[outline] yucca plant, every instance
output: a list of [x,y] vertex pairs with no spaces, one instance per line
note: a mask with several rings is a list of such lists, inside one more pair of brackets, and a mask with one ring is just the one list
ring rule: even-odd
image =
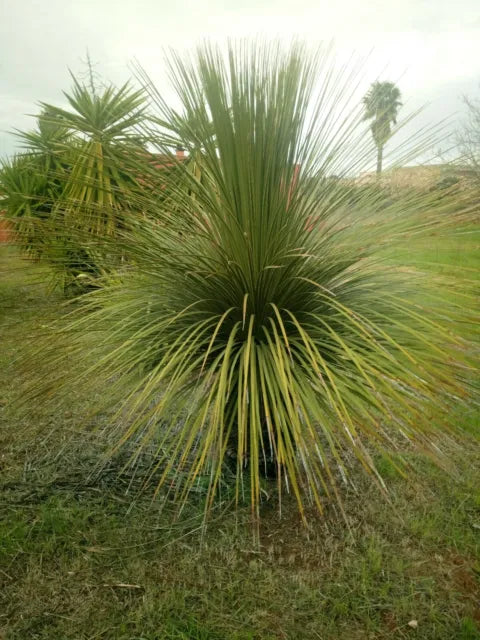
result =
[[[65,328],[66,351],[75,371],[61,369],[66,353],[59,351],[59,333],[49,358],[41,357],[51,371],[50,388],[83,382],[98,386],[100,377],[109,382],[104,403],[120,403],[112,429],[116,449],[129,441],[136,442],[136,456],[147,446],[154,451],[160,487],[166,481],[182,504],[201,477],[207,484],[207,507],[212,504],[226,467],[234,468],[237,501],[247,497],[258,515],[262,476],[275,476],[279,492],[292,491],[303,514],[306,497],[321,509],[324,496],[336,491],[338,479],[346,476],[354,458],[383,486],[372,456],[376,450],[389,451],[400,440],[433,452],[445,422],[445,407],[468,396],[470,364],[467,340],[455,330],[472,319],[465,307],[443,296],[450,286],[445,280],[440,287],[429,273],[395,264],[395,248],[433,231],[437,233],[469,220],[469,210],[454,213],[451,200],[433,203],[429,196],[407,193],[388,198],[375,186],[359,189],[350,177],[369,158],[368,140],[363,142],[361,105],[347,106],[353,76],[338,76],[324,64],[323,54],[309,55],[299,43],[284,51],[279,45],[231,44],[225,54],[213,45],[200,48],[194,58],[170,57],[171,80],[186,113],[195,113],[195,135],[202,148],[202,179],[181,164],[183,179],[168,184],[175,197],[174,216],[168,203],[139,193],[137,207],[152,213],[122,238],[134,254],[135,268],[84,297]],[[168,131],[152,130],[150,134],[164,154],[178,118],[152,90],[159,112],[158,122],[169,122]]]
[[64,262],[64,287],[78,291],[95,283],[96,278],[121,262],[124,256],[121,248],[114,243],[106,246],[104,240],[108,237],[115,237],[119,230],[124,228],[130,214],[132,193],[139,187],[138,175],[132,167],[132,160],[135,159],[135,167],[139,166],[147,153],[137,128],[144,120],[146,104],[142,91],[133,91],[127,83],[118,89],[111,85],[97,91],[94,86],[87,86],[73,77],[73,87],[71,93],[65,93],[70,110],[44,104],[45,114],[43,118],[45,126],[63,125],[73,137],[68,156],[68,177],[52,213],[49,239],[52,245],[63,247],[56,263],[62,264],[62,254],[68,258]]
[[[74,76],[72,93],[65,93],[70,110],[42,103],[42,112],[38,118],[38,131],[19,134],[26,153],[3,169],[2,186],[8,197],[6,204],[10,216],[14,221],[20,245],[36,247],[37,257],[43,257],[53,266],[56,279],[64,289],[71,289],[99,275],[115,263],[112,244],[105,255],[104,238],[115,235],[126,224],[131,206],[131,195],[139,186],[138,168],[148,154],[137,128],[144,120],[146,104],[142,91],[134,91],[126,84],[118,89],[108,86],[99,90],[81,83]],[[30,226],[25,236],[27,222]],[[122,251],[115,251],[118,257]]]
[[145,154],[143,142],[137,128],[145,117],[145,100],[142,91],[132,91],[127,83],[118,89],[110,85],[97,93],[73,77],[73,87],[71,93],[64,93],[71,110],[43,104],[46,113],[42,118],[45,125],[61,124],[74,136],[75,144],[70,153],[70,172],[58,207],[59,213],[69,225],[97,236],[114,235],[116,230],[124,224],[123,210],[128,209],[129,193],[138,186],[137,176],[127,171],[132,154]]

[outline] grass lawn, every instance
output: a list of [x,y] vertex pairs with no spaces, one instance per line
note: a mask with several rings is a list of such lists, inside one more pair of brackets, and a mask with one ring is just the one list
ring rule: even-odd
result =
[[[0,640],[254,640],[356,640],[365,639],[480,640],[480,449],[450,445],[455,471],[449,475],[418,454],[409,454],[417,473],[405,481],[387,460],[378,461],[390,488],[390,505],[360,473],[355,488],[344,492],[345,521],[334,504],[328,505],[324,518],[311,518],[308,531],[301,524],[293,504],[285,503],[281,520],[273,499],[265,501],[259,546],[253,540],[248,511],[234,515],[227,505],[220,505],[205,530],[199,506],[192,503],[178,521],[172,523],[168,506],[138,494],[139,476],[120,476],[115,461],[99,470],[96,442],[76,441],[77,399],[61,413],[50,414],[36,406],[28,407],[27,418],[12,412],[9,405],[20,371],[19,359],[26,339],[48,329],[49,320],[57,313],[41,282],[38,269],[27,268],[4,247],[0,247]],[[440,270],[466,263],[473,269],[480,264],[478,242],[461,240],[452,244],[425,247]],[[478,428],[480,416],[473,411],[454,416],[472,429]]]

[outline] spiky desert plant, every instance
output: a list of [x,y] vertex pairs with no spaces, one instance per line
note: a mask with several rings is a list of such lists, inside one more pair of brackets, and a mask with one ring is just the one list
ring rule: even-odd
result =
[[97,93],[73,77],[73,87],[71,93],[64,93],[71,109],[66,109],[43,103],[45,113],[42,117],[45,126],[58,124],[64,126],[76,140],[70,151],[69,159],[70,171],[56,212],[71,226],[97,236],[114,235],[116,230],[123,225],[130,192],[137,186],[137,176],[128,171],[129,161],[132,154],[146,153],[137,128],[144,120],[146,105],[142,90],[133,92],[128,83],[117,89],[113,86],[107,86]]
[[[109,382],[101,399],[120,408],[110,424],[116,448],[132,440],[139,450],[153,447],[160,485],[168,483],[182,503],[201,476],[208,485],[207,505],[211,505],[228,462],[234,469],[238,501],[245,487],[255,511],[259,510],[262,475],[275,475],[279,493],[287,489],[295,494],[302,514],[306,495],[321,509],[323,497],[336,489],[338,477],[345,477],[354,458],[381,484],[372,452],[391,448],[398,438],[434,451],[436,434],[442,430],[445,405],[468,394],[468,342],[454,332],[458,321],[468,321],[468,311],[444,298],[431,274],[396,264],[394,248],[433,231],[439,233],[454,222],[450,200],[433,206],[428,197],[410,193],[391,199],[374,185],[360,190],[348,176],[368,160],[368,141],[363,140],[360,105],[347,106],[354,74],[340,77],[324,65],[323,54],[309,55],[299,43],[285,51],[278,45],[230,44],[227,53],[207,44],[192,58],[170,57],[171,79],[186,112],[195,114],[195,130],[202,149],[202,180],[180,164],[183,177],[168,186],[175,195],[174,211],[166,202],[139,196],[138,208],[154,210],[156,222],[144,221],[122,239],[132,247],[136,268],[84,297],[65,328],[66,348],[59,351],[59,333],[48,362],[50,388],[84,381],[98,388],[100,377]],[[151,131],[162,150],[170,142],[176,114],[157,96],[161,120],[170,123],[168,132]],[[455,216],[457,226],[470,215],[465,211]],[[66,353],[74,371],[62,368]]]
[[[105,257],[103,240],[125,226],[131,203],[131,195],[138,187],[138,172],[141,162],[147,155],[142,138],[137,129],[144,119],[146,103],[142,91],[133,91],[127,83],[118,89],[110,85],[99,90],[81,83],[73,76],[73,91],[64,94],[69,104],[69,109],[43,103],[36,131],[19,134],[25,153],[3,168],[1,187],[7,195],[7,210],[14,223],[20,245],[29,248],[53,266],[57,281],[66,289],[79,282],[78,276],[99,275],[105,268],[113,265],[112,244]],[[133,158],[136,166],[132,170]]]
[[113,243],[107,247],[103,241],[108,237],[115,237],[119,230],[124,228],[130,215],[132,195],[139,186],[137,169],[146,155],[143,139],[136,128],[142,124],[145,114],[146,105],[142,90],[133,91],[128,83],[119,88],[109,85],[98,90],[79,81],[72,75],[73,85],[71,93],[64,93],[70,108],[66,109],[43,103],[44,113],[42,118],[44,126],[63,126],[69,132],[71,143],[68,149],[68,174],[63,186],[62,192],[53,209],[47,238],[53,247],[60,247],[60,254],[56,256],[56,264],[63,268],[63,287],[77,291],[94,282],[98,276],[118,264],[124,257],[121,247]]

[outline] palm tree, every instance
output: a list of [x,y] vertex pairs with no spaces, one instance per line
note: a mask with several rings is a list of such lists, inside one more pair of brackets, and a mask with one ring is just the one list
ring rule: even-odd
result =
[[396,124],[398,111],[402,105],[401,100],[401,93],[394,83],[386,81],[382,82],[376,81],[371,86],[368,92],[363,99],[363,103],[365,108],[364,120],[373,120],[371,127],[372,134],[377,150],[377,175],[381,174],[383,158],[383,150],[386,143],[392,134],[391,125]]

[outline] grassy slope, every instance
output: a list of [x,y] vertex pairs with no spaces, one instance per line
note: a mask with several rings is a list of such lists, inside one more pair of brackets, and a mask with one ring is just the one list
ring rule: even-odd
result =
[[[42,287],[35,282],[36,270],[26,269],[5,249],[0,248],[0,410],[0,505],[0,639],[87,640],[96,638],[122,640],[298,639],[345,640],[393,638],[480,640],[480,467],[478,451],[451,451],[458,465],[455,479],[420,457],[413,458],[420,483],[401,480],[387,461],[379,461],[391,489],[392,507],[360,476],[357,483],[358,493],[345,494],[345,507],[351,533],[332,504],[323,520],[312,520],[310,532],[302,529],[294,509],[286,505],[281,522],[272,503],[266,502],[259,548],[253,542],[247,514],[218,513],[208,529],[203,532],[199,510],[193,504],[179,523],[172,525],[169,515],[146,497],[132,501],[139,478],[120,478],[112,465],[92,478],[96,460],[95,446],[64,446],[75,428],[75,406],[61,415],[46,415],[36,407],[29,407],[29,420],[11,416],[7,407],[20,368],[15,359],[21,354],[23,338],[47,327],[52,311]],[[463,244],[429,247],[434,262],[475,266],[479,251]],[[27,437],[30,423],[39,424],[41,435]],[[457,416],[474,427],[479,417],[473,414]],[[416,619],[417,630],[407,623]]]

